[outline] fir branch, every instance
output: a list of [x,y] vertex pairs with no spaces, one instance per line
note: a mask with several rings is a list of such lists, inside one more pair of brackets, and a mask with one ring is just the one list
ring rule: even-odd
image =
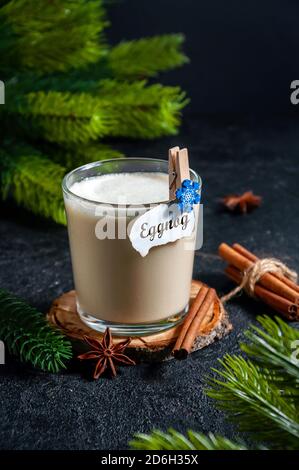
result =
[[[2,152],[0,164],[3,170],[0,179],[2,195],[12,194],[18,202],[37,213],[52,217],[59,222],[64,222],[63,207],[60,192],[60,180],[65,170],[86,162],[121,156],[119,152],[93,143],[106,136],[141,138],[153,138],[177,133],[181,111],[188,101],[178,87],[164,87],[158,84],[149,86],[144,82],[125,82],[114,79],[119,77],[130,78],[154,75],[158,72],[180,65],[187,60],[181,51],[183,35],[166,35],[121,43],[110,50],[102,36],[107,25],[104,0],[53,0],[49,2],[37,2],[33,0],[0,0],[0,69],[6,85],[6,105],[0,108],[0,132],[6,139],[14,128],[13,139],[37,142],[40,147],[56,144],[66,149],[65,153],[49,154],[59,165],[55,165],[35,150],[24,150],[21,145],[13,154]],[[35,177],[35,168],[41,173],[44,168],[44,184]],[[32,157],[32,165],[25,161]]]
[[63,201],[62,197],[61,182],[66,171],[65,168],[49,160],[32,149],[26,146],[22,147],[18,145],[9,153],[3,149],[0,154],[0,178],[2,198],[4,199],[11,195],[17,203],[36,214],[52,219],[58,223],[65,224],[65,215]]
[[66,92],[64,93],[51,91],[47,93],[41,92],[31,93],[21,98],[16,102],[11,101],[7,107],[10,112],[23,118],[19,122],[28,134],[34,129],[35,136],[41,136],[51,142],[61,143],[65,144],[71,142],[85,143],[91,140],[96,140],[100,137],[108,133],[113,124],[106,108],[100,106],[99,100],[95,97],[86,93],[74,94]]
[[31,307],[23,301],[6,291],[1,289],[0,292],[0,337],[11,354],[18,356],[22,361],[31,363],[34,366],[46,371],[53,372],[57,372],[66,367],[65,362],[72,357],[71,342],[59,332],[50,327],[43,315],[35,309]]
[[293,353],[295,342],[298,340],[297,349],[299,345],[299,331],[286,323],[280,317],[275,317],[275,319],[265,316],[256,317],[262,328],[252,325],[250,329],[245,334],[250,343],[241,343],[241,349],[264,369],[271,369],[271,375],[268,380],[278,381],[294,389],[299,388],[299,373],[298,360]]
[[278,318],[274,320],[265,316],[257,318],[262,327],[252,326],[246,334],[251,343],[247,344],[241,343],[241,348],[251,357],[252,361],[239,356],[232,356],[228,355],[220,362],[223,366],[222,370],[216,370],[218,377],[209,379],[212,388],[207,391],[208,395],[217,400],[220,406],[228,411],[231,417],[237,421],[241,429],[252,432],[256,438],[270,441],[273,447],[283,446],[294,449],[299,449],[299,409],[298,394],[299,362],[293,355],[292,345],[294,340],[298,340],[299,332]]
[[86,143],[104,136],[108,136],[143,138],[153,138],[176,133],[180,120],[180,111],[187,103],[184,93],[177,87],[168,87],[157,84],[149,86],[143,81],[130,83],[111,80],[104,80],[99,83],[99,88],[96,94],[92,96],[88,93],[34,92],[10,101],[7,107],[8,111],[14,115],[24,117],[20,122],[25,129],[31,134],[34,127],[37,135],[42,136],[51,142],[63,143],[74,142]]
[[167,433],[156,430],[149,434],[136,434],[133,440],[129,444],[132,449],[157,450],[246,450],[246,447],[240,444],[236,444],[229,440],[220,436],[216,436],[211,433],[207,436],[193,431],[188,431],[186,436],[170,428]]
[[[208,395],[216,400],[219,406],[228,412],[229,416],[239,425],[240,429],[251,433],[254,439],[268,442],[273,449],[299,449],[299,414],[298,391],[299,361],[293,355],[294,341],[298,341],[299,331],[295,329],[279,318],[272,319],[266,316],[257,318],[262,328],[252,326],[246,334],[250,344],[240,344],[243,350],[252,357],[252,361],[240,356],[233,356],[227,355],[220,362],[222,370],[214,370],[217,376],[209,379],[210,387],[207,391]],[[193,441],[189,433],[189,439],[172,430],[167,433],[156,431],[149,435],[139,433],[131,443],[133,448],[158,450],[163,449],[200,449],[204,448],[217,449],[230,449],[245,448],[241,445],[232,443],[221,437],[205,436],[192,433],[199,437],[199,443],[192,447]],[[261,446],[257,448],[267,449]]]
[[[19,73],[11,83],[12,93],[16,94],[16,89],[20,92],[44,91],[93,92],[99,88],[99,82],[104,79],[126,79],[134,80],[142,78],[156,76],[158,72],[168,70],[188,62],[187,58],[181,51],[181,47],[185,37],[181,34],[170,34],[131,41],[125,41],[114,47],[96,63],[84,68],[70,70],[67,74],[63,73],[52,73],[45,76],[36,76],[34,72]],[[9,87],[10,83],[7,83],[7,93],[9,93]]]
[[99,84],[102,79],[112,78],[110,73],[105,65],[107,61],[103,59],[95,65],[82,69],[77,69],[71,70],[67,73],[61,73],[57,72],[50,74],[39,76],[32,72],[19,73],[13,77],[13,79],[6,81],[6,89],[7,103],[14,100],[14,96],[27,94],[33,92],[48,92],[53,91],[73,93],[79,93],[83,92],[88,93],[95,93],[99,88]]
[[253,433],[256,438],[268,441],[279,446],[283,444],[292,448],[299,448],[299,420],[298,411],[289,397],[284,397],[280,388],[269,382],[267,373],[265,374],[251,362],[241,357],[227,355],[219,362],[223,366],[223,370],[216,370],[219,377],[210,379],[210,384],[214,387],[207,391],[208,395],[217,400],[218,406],[224,409],[229,413],[230,417],[238,423],[240,429]]
[[181,48],[185,37],[181,34],[167,34],[165,35],[157,36],[130,41],[124,41],[114,47],[109,51],[108,58],[108,64],[114,76],[119,79],[135,79],[156,76],[159,72],[168,70],[182,65],[188,61],[187,57],[182,53]]
[[138,138],[155,138],[163,136],[176,134],[180,123],[180,112],[184,106],[188,103],[185,93],[178,87],[163,86],[159,84],[147,86],[147,81],[139,81],[130,83],[111,80],[103,80],[99,89],[98,96],[103,106],[108,108],[111,119],[117,123],[109,131],[110,136]]
[[13,75],[19,70],[33,69],[38,73],[58,71],[66,71],[72,68],[79,68],[98,61],[100,57],[106,54],[107,50],[102,34],[108,23],[105,17],[102,0],[55,0],[44,2],[38,2],[34,0],[12,0],[0,8],[1,55],[0,60],[0,70],[10,70]]

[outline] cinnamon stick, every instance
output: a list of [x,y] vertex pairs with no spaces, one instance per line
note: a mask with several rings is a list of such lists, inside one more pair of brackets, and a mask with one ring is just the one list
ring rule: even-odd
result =
[[[236,244],[233,244],[233,248],[239,253],[245,257],[249,260],[253,262],[255,262],[259,260],[259,258],[249,251],[244,247],[238,243],[234,243]],[[282,281],[287,285],[294,290],[299,293],[299,286],[296,284],[291,280],[285,276],[277,273],[269,273],[273,276]]]
[[178,359],[185,359],[190,352],[193,344],[198,332],[199,327],[209,310],[214,303],[216,295],[215,289],[210,289],[205,286],[200,289],[200,290],[191,306],[191,307],[184,321],[183,325],[172,352],[174,356]]
[[[289,300],[293,303],[298,302],[299,295],[297,291],[290,287],[285,282],[269,273],[265,273],[259,280],[259,284],[272,292],[281,296]],[[238,251],[225,243],[222,243],[219,247],[219,252],[220,256],[224,259],[231,265],[237,268],[242,272],[252,266],[253,262],[251,261]]]
[[209,289],[207,286],[203,286],[199,291],[194,300],[190,308],[188,313],[185,318],[181,329],[173,350],[173,354],[176,355],[176,351],[179,350],[194,318],[201,306],[204,301]]
[[[256,284],[254,290],[255,296],[288,319],[289,320],[299,320],[299,306],[284,298],[266,289],[258,284]],[[238,269],[233,266],[229,265],[225,270],[225,272],[232,280],[238,284],[240,284],[242,280],[242,273]]]

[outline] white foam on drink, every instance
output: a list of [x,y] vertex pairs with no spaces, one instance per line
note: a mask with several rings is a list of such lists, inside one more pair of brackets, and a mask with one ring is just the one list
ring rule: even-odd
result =
[[167,201],[169,198],[168,174],[157,172],[155,173],[137,172],[135,173],[118,173],[102,175],[85,179],[72,185],[70,189],[73,193],[88,200],[110,204],[147,204]]

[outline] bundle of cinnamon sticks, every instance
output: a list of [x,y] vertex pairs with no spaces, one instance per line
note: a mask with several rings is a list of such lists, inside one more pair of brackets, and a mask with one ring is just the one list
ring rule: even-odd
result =
[[[271,307],[276,311],[289,320],[299,321],[299,286],[284,275],[275,273],[267,272],[259,279],[254,288],[254,296],[262,301]],[[233,244],[232,247],[223,242],[219,247],[219,254],[228,264],[225,272],[236,284],[241,284],[243,277],[243,273],[260,259],[255,255],[239,244]]]

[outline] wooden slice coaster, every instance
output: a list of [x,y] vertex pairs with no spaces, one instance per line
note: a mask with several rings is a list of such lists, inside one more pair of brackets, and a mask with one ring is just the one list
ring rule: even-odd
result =
[[[73,290],[64,294],[54,301],[47,316],[49,323],[60,329],[67,336],[75,340],[82,340],[83,336],[95,337],[101,339],[103,335],[92,329],[82,322],[77,312],[76,306],[75,291]],[[131,356],[139,360],[147,362],[152,362],[166,360],[172,358],[171,351],[182,325],[178,325],[170,329],[153,335],[141,337],[133,337],[131,342],[127,349]],[[193,345],[192,352],[196,351],[205,347],[222,338],[231,331],[232,327],[225,310],[218,297],[198,329],[198,335]],[[193,280],[191,286],[190,301],[192,301],[204,284],[199,281]],[[84,343],[81,341],[75,343],[76,348],[80,352],[86,348]],[[118,337],[114,337],[114,343],[121,342],[124,338]]]

